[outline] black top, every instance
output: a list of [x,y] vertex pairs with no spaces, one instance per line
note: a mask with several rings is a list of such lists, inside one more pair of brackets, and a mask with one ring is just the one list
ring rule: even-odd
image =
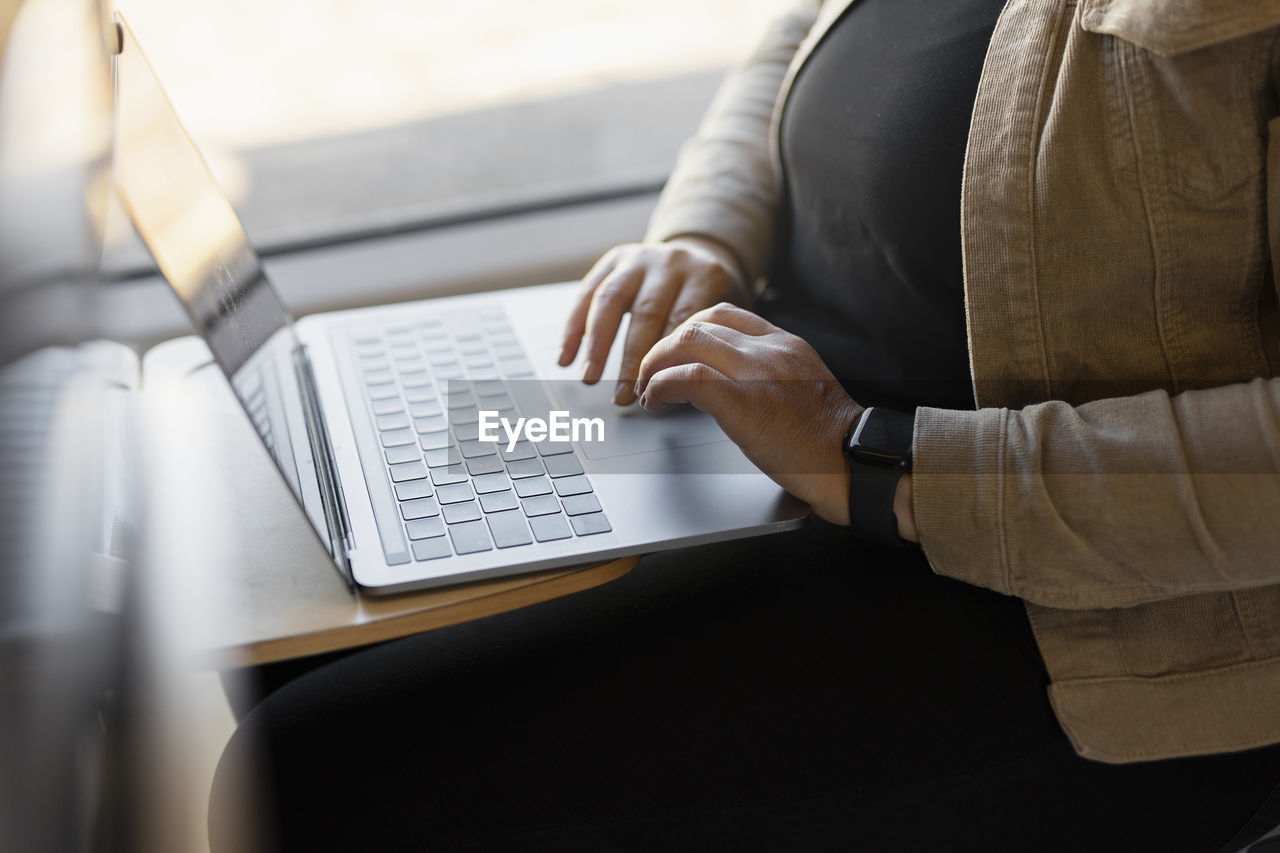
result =
[[779,250],[771,276],[773,299],[759,308],[769,319],[811,343],[857,402],[911,409],[918,404],[959,409],[974,407],[967,351],[962,284],[960,217],[961,180],[970,118],[986,50],[1004,0],[858,0],[833,25],[798,74],[784,109],[780,132],[784,177],[784,212],[778,224]]

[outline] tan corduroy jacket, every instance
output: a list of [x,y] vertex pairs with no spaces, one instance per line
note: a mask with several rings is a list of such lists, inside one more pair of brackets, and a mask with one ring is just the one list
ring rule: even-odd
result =
[[[1280,325],[1273,258],[1280,258],[1280,0],[1009,0],[996,25],[974,106],[961,196],[967,335],[978,411],[919,410],[915,430],[914,509],[924,551],[937,572],[1023,598],[1052,682],[1049,695],[1059,720],[1081,755],[1110,763],[1235,750],[1280,742],[1280,378]],[[766,268],[780,177],[776,148],[778,115],[796,71],[850,1],[803,2],[774,25],[755,54],[725,82],[697,137],[686,147],[651,223],[650,240],[697,232],[732,246],[754,278]]]

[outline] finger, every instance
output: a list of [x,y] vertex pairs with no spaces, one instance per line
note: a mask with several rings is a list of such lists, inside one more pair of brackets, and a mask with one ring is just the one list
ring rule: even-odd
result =
[[727,302],[721,302],[715,305],[697,312],[691,316],[689,320],[704,322],[733,329],[746,335],[757,336],[783,331],[753,312]]
[[618,254],[617,250],[610,250],[601,257],[583,279],[576,295],[574,304],[568,318],[562,335],[561,350],[558,363],[561,367],[567,367],[576,357],[585,329],[592,296],[596,288],[616,266]]
[[680,289],[680,278],[652,268],[647,274],[631,307],[631,317],[624,343],[618,382],[615,389],[614,402],[619,405],[628,405],[636,399],[634,388],[642,359],[663,336],[666,319]]
[[645,268],[632,266],[624,269],[614,269],[595,289],[587,315],[583,347],[584,357],[582,380],[588,384],[593,384],[599,380],[610,349],[619,329],[623,316],[631,305],[644,277]]
[[711,287],[705,279],[691,281],[680,291],[668,313],[668,317],[663,330],[664,335],[670,334],[682,323],[707,306],[709,300],[719,298],[711,293]]
[[740,345],[746,343],[744,335],[729,328],[692,320],[681,325],[676,331],[657,342],[641,362],[636,385],[636,394],[642,394],[653,375],[664,369],[682,364],[703,363],[732,379],[742,374],[746,356]]
[[695,362],[667,367],[653,375],[640,399],[642,407],[650,411],[655,411],[665,405],[687,403],[712,415],[725,429],[725,423],[730,423],[739,416],[743,403],[742,389],[728,377],[705,363]]

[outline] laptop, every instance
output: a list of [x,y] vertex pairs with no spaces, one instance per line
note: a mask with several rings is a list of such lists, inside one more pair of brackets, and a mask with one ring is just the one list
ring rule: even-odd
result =
[[684,406],[654,413],[611,405],[608,388],[584,386],[555,362],[560,334],[576,285],[567,283],[312,315],[295,323],[268,278],[238,219],[174,111],[126,23],[117,17],[115,181],[117,192],[144,243],[227,379],[290,490],[348,585],[369,593],[388,593],[601,561],[614,557],[787,530],[802,524],[809,510],[758,471],[708,416]]

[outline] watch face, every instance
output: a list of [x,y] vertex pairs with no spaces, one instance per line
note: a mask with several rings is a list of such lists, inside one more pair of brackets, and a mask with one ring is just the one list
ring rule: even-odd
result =
[[849,442],[848,450],[851,457],[863,463],[884,467],[902,467],[909,463],[912,447],[914,417],[908,414],[873,407],[867,411],[859,423]]

